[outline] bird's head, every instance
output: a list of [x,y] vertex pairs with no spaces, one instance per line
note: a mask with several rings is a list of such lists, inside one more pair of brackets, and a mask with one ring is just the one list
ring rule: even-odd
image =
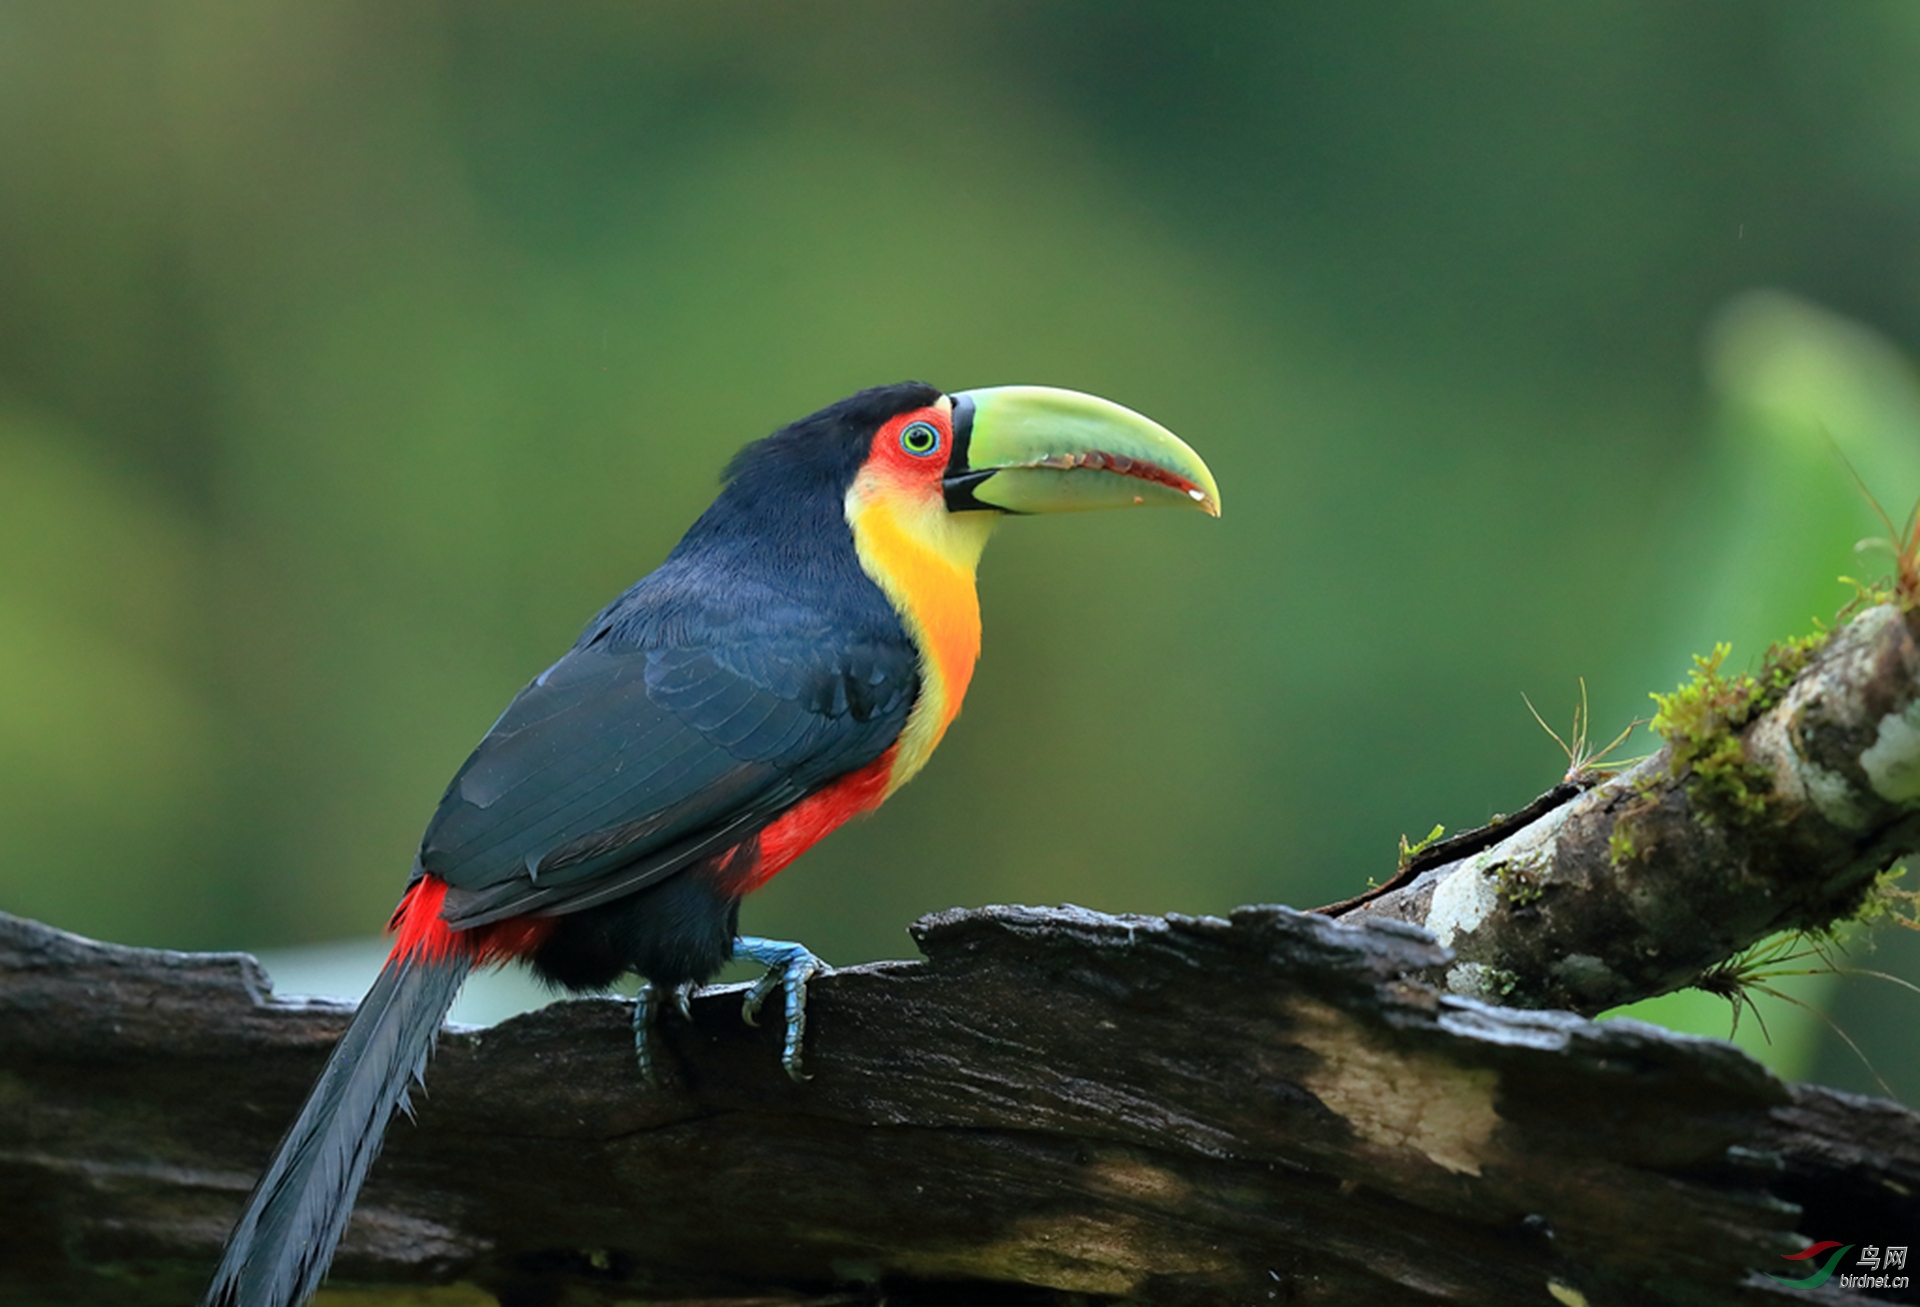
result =
[[1115,402],[1075,391],[1031,385],[992,387],[949,393],[912,381],[859,392],[743,449],[726,472],[727,494],[692,535],[705,538],[709,524],[732,536],[745,521],[758,521],[763,532],[787,534],[781,524],[803,485],[830,489],[866,555],[870,537],[896,536],[970,572],[995,522],[1004,516],[1131,507],[1172,506],[1219,514],[1219,491],[1209,468],[1193,449],[1158,423]]
[[1210,470],[1190,447],[1157,422],[1112,401],[1075,391],[1031,385],[982,388],[947,394],[912,383],[865,392],[847,404],[870,401],[869,423],[877,422],[847,491],[846,513],[859,538],[876,515],[893,521],[926,546],[970,571],[995,521],[1002,516],[1128,507],[1177,506],[1219,515],[1219,492]]
[[863,397],[893,397],[898,410],[880,420],[865,448],[859,477],[892,494],[938,500],[948,513],[1028,514],[1126,507],[1165,506],[1197,508],[1217,517],[1220,497],[1212,474],[1194,450],[1155,421],[1112,401],[1075,391],[1032,385],[991,387],[944,394],[912,384],[865,392]]

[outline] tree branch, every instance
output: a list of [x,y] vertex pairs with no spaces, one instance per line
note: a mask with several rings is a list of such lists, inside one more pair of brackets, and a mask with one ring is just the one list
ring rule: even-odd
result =
[[1329,910],[1347,921],[1390,918],[1423,926],[1456,955],[1436,976],[1451,992],[1517,1005],[1595,1012],[1688,985],[1710,968],[1773,933],[1823,927],[1858,910],[1877,873],[1920,846],[1920,656],[1911,619],[1894,605],[1871,607],[1839,630],[1788,685],[1754,689],[1777,703],[1742,721],[1737,690],[1723,691],[1735,708],[1690,724],[1691,734],[1652,757],[1614,777],[1581,776],[1537,819],[1481,832],[1465,847],[1442,847],[1420,863],[1416,876],[1382,894]]
[[[1762,1273],[1804,1270],[1777,1257],[1815,1239],[1906,1244],[1920,1216],[1920,1118],[1900,1107],[1779,1082],[1733,1048],[1636,1025],[1488,1005],[1483,996],[1592,1010],[1677,985],[1768,933],[1845,916],[1920,831],[1920,650],[1901,610],[1866,611],[1801,668],[1773,664],[1756,687],[1708,678],[1660,755],[1612,779],[1583,773],[1512,821],[1436,846],[1411,862],[1410,879],[1330,917],[1256,906],[1225,920],[1014,908],[940,914],[915,928],[927,961],[848,968],[813,985],[806,1085],[779,1072],[774,1032],[741,1025],[738,988],[701,995],[691,1024],[666,1022],[672,1085],[650,1092],[633,1067],[627,1004],[579,1000],[443,1039],[418,1127],[398,1126],[362,1197],[335,1270],[347,1282],[481,1286],[444,1301],[525,1307],[699,1298],[703,1302],[887,1302],[1435,1303],[1859,1301],[1836,1288],[1783,1291]],[[0,915],[0,1298],[26,1302],[182,1303],[196,1295],[240,1204],[348,1017],[338,1004],[276,1000],[252,958],[119,949]]]
[[[1541,1304],[1553,1285],[1590,1303],[1757,1303],[1774,1299],[1758,1267],[1797,1272],[1777,1256],[1817,1237],[1903,1242],[1920,1214],[1920,1118],[1896,1107],[1780,1083],[1731,1047],[1633,1025],[1487,1007],[1407,980],[1445,961],[1421,932],[1387,920],[1352,926],[1280,908],[1244,908],[1229,921],[1007,908],[933,916],[916,928],[928,961],[855,967],[820,979],[812,991],[808,1085],[780,1073],[774,1033],[741,1025],[738,988],[699,997],[692,1022],[665,1025],[673,1085],[651,1093],[637,1080],[625,1003],[577,1000],[442,1040],[416,1128],[399,1122],[363,1196],[334,1271],[338,1281],[480,1285],[505,1305],[669,1300],[844,1301],[850,1285],[886,1285],[889,1303],[1071,1301]],[[100,945],[14,918],[0,918],[0,1292],[8,1301],[182,1303],[196,1293],[247,1190],[346,1020],[342,1006],[271,999],[259,966],[243,955],[186,955]]]

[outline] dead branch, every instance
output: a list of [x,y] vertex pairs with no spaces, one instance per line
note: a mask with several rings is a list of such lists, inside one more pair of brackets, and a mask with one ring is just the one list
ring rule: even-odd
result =
[[[1445,955],[1418,929],[1378,919],[1354,926],[1281,908],[1244,908],[1232,918],[1113,918],[1075,909],[1002,908],[929,917],[916,931],[928,960],[849,968],[816,983],[805,1086],[780,1073],[772,1031],[740,1024],[738,989],[702,995],[691,1024],[667,1023],[674,1084],[650,1093],[636,1077],[624,1003],[578,1000],[442,1040],[416,1126],[397,1123],[345,1239],[334,1283],[479,1286],[446,1303],[583,1304],[644,1301],[971,1303],[1513,1303],[1777,1302],[1761,1270],[1796,1271],[1777,1257],[1818,1237],[1905,1242],[1920,1215],[1920,1119],[1898,1107],[1780,1083],[1733,1048],[1635,1025],[1495,1008],[1407,979],[1444,965]],[[243,955],[188,955],[101,945],[12,917],[0,924],[0,1299],[25,1303],[192,1301],[239,1204],[347,1017],[339,1005],[274,1000],[259,966]]]

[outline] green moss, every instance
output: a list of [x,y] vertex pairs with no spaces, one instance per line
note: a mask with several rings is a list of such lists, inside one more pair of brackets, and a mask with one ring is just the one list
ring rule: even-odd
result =
[[1445,826],[1436,824],[1427,836],[1416,843],[1410,844],[1404,834],[1400,837],[1398,855],[1398,866],[1403,870],[1414,857],[1440,839],[1445,834]]
[[1608,841],[1610,864],[1617,869],[1632,861],[1638,855],[1634,838],[1624,815],[1616,821]]
[[1721,669],[1731,647],[1718,643],[1710,656],[1695,656],[1695,666],[1687,682],[1668,695],[1653,694],[1658,710],[1650,726],[1671,746],[1671,773],[1677,780],[1692,776],[1692,787],[1705,812],[1737,824],[1752,824],[1764,819],[1773,781],[1768,769],[1748,760],[1738,733],[1758,717],[1778,704],[1815,654],[1826,644],[1831,632],[1823,628],[1811,634],[1770,646],[1757,674],[1727,674]]
[[1494,869],[1497,895],[1515,906],[1527,906],[1541,899],[1545,893],[1542,860],[1536,855],[1530,855],[1498,864]]
[[1754,678],[1755,695],[1750,707],[1750,717],[1769,711],[1785,698],[1787,692],[1812,659],[1830,640],[1832,631],[1820,626],[1815,632],[1773,644],[1768,650],[1759,675]]
[[1898,864],[1879,873],[1851,918],[1854,922],[1870,927],[1888,924],[1900,925],[1912,929],[1920,929],[1920,891],[1903,888],[1898,883],[1906,874],[1905,864]]

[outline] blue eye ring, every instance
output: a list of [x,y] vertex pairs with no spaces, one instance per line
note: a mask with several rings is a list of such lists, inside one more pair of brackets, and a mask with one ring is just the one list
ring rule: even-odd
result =
[[927,421],[914,421],[902,428],[899,438],[901,448],[908,454],[918,458],[930,457],[938,452],[941,446],[941,436],[937,427]]

